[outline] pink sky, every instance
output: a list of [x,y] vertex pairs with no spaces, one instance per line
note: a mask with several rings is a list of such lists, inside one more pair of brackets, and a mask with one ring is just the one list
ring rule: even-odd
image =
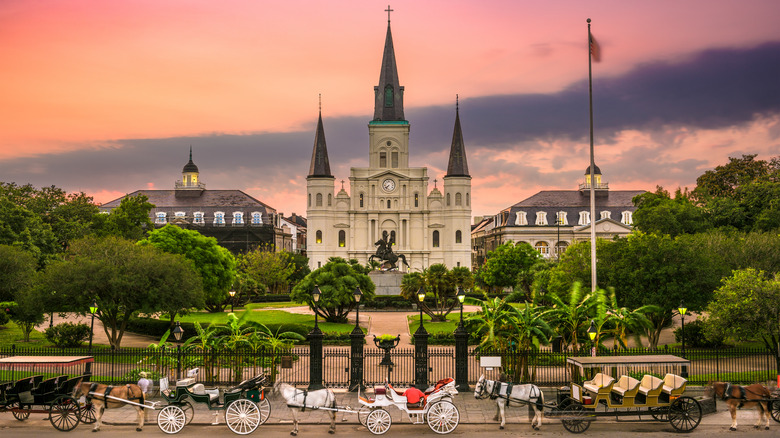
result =
[[[0,72],[0,180],[84,190],[103,202],[140,188],[170,188],[186,160],[186,144],[194,144],[195,161],[208,188],[241,188],[280,211],[304,213],[305,177],[313,143],[318,94],[322,92],[326,134],[335,178],[347,179],[350,166],[366,166],[368,149],[366,124],[370,118],[386,26],[386,1],[196,1],[6,0],[0,4],[0,48],[6,61]],[[428,166],[431,179],[443,176],[454,117],[451,110],[456,92],[460,95],[464,134],[473,181],[473,214],[492,214],[542,189],[573,189],[587,164],[587,123],[579,136],[540,136],[483,143],[479,115],[469,103],[495,96],[554,96],[587,79],[586,18],[593,18],[593,32],[603,48],[603,62],[594,65],[594,78],[619,80],[627,75],[642,73],[643,65],[683,63],[709,48],[741,50],[779,41],[780,1],[555,1],[449,1],[393,1],[392,29],[411,133],[412,166]],[[750,110],[748,119],[725,119],[720,123],[617,123],[597,144],[597,161],[613,189],[653,189],[658,184],[671,188],[694,185],[697,175],[742,153],[758,153],[762,159],[780,155],[780,120],[776,107]],[[443,106],[450,116],[446,125],[430,144],[415,143],[415,135],[426,129],[412,115]],[[273,144],[274,133],[304,137],[292,160]],[[246,157],[246,149],[230,149],[225,135],[238,142],[256,135],[258,156]],[[342,135],[357,140],[340,144],[339,120],[364,119],[357,132]],[[627,111],[614,105],[595,109],[596,134],[607,113]],[[133,162],[124,157],[131,146],[138,149]],[[524,129],[498,125],[492,131]],[[127,162],[118,172],[116,161]]]

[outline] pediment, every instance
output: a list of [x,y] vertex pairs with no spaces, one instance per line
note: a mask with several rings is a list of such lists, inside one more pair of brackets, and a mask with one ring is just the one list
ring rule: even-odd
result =
[[397,178],[403,179],[407,179],[410,177],[397,171],[390,169],[381,169],[374,173],[369,175],[369,179],[379,179],[384,177],[393,176]]

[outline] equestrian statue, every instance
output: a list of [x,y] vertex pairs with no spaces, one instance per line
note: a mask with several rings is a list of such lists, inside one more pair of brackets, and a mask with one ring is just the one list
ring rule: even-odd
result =
[[392,244],[394,243],[391,239],[389,243],[386,236],[374,243],[377,248],[376,254],[369,256],[369,263],[376,259],[390,266],[385,270],[397,270],[396,262],[400,259],[409,269],[409,265],[406,260],[405,255],[401,254],[395,254],[392,249]]

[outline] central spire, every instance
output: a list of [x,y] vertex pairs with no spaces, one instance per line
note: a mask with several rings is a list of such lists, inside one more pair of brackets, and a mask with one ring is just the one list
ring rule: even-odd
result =
[[379,85],[374,87],[375,95],[375,106],[374,121],[405,121],[403,109],[403,95],[404,87],[400,86],[398,75],[391,30],[389,16],[391,10],[388,5],[388,24],[379,81]]

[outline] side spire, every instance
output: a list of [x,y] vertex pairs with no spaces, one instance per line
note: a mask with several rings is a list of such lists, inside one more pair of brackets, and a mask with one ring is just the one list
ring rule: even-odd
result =
[[310,166],[309,177],[328,177],[333,178],[330,169],[324,130],[321,113],[321,96],[320,94],[319,112],[318,123],[315,138],[311,162]]
[[401,86],[398,77],[397,66],[394,51],[389,15],[392,10],[388,5],[388,24],[381,68],[380,72],[379,85],[374,87],[375,95],[375,108],[374,121],[405,121],[403,109],[403,97],[404,87]]
[[456,116],[451,147],[446,177],[468,177],[469,175],[467,160],[459,116],[459,99],[456,94]]

